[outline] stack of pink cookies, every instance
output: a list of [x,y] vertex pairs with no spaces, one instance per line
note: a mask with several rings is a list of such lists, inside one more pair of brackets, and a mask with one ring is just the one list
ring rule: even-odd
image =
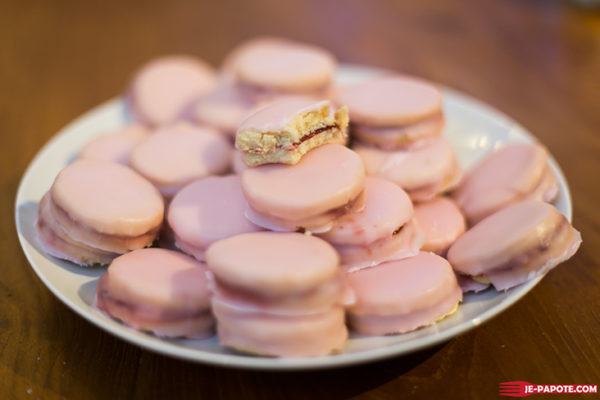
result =
[[125,95],[131,123],[120,131],[98,137],[83,148],[79,160],[64,168],[40,203],[38,225],[40,244],[49,255],[84,266],[111,264],[97,284],[96,306],[103,312],[136,329],[167,337],[205,338],[216,332],[222,345],[245,353],[285,357],[320,356],[343,351],[350,330],[358,334],[377,335],[405,333],[434,323],[456,311],[465,291],[506,290],[544,273],[576,253],[581,236],[551,204],[558,192],[557,182],[547,162],[547,150],[536,142],[503,146],[484,158],[461,178],[453,150],[443,135],[442,92],[426,80],[400,75],[383,76],[358,85],[335,87],[336,58],[325,49],[284,39],[263,37],[249,41],[232,50],[219,72],[193,56],[167,56],[148,63],[135,74]]

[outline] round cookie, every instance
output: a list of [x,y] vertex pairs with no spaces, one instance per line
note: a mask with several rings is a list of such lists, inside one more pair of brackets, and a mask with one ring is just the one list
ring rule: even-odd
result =
[[482,160],[466,174],[459,187],[454,191],[453,196],[457,203],[462,209],[470,224],[474,224],[489,215],[508,205],[521,200],[536,200],[552,202],[558,193],[558,185],[555,177],[547,163],[547,150],[540,144],[520,143],[506,146],[493,152]]
[[335,59],[328,51],[315,46],[286,40],[270,40],[254,41],[240,48],[230,62],[229,67],[239,90],[248,98],[255,101],[272,97],[282,94],[306,94],[325,95],[331,83],[336,65]]
[[466,228],[465,219],[455,202],[446,197],[438,197],[427,202],[419,203],[415,205],[415,219],[418,225],[425,233],[425,241],[422,250],[433,252],[439,255],[444,256],[452,243],[461,235],[465,232]]
[[136,118],[141,122],[149,126],[154,127],[172,123],[183,117],[189,107],[196,100],[212,91],[216,85],[216,75],[213,68],[200,59],[189,56],[175,55],[166,56],[153,60],[145,65],[136,73],[131,82],[128,94],[129,103]]
[[423,242],[423,234],[413,222],[413,206],[407,194],[397,185],[381,178],[367,177],[365,183],[365,205],[363,210],[341,216],[333,222],[332,229],[320,235],[334,246],[340,255],[342,267],[345,271],[350,272],[363,268],[373,266],[385,261],[412,256],[417,254]]
[[218,89],[196,102],[192,109],[191,114],[192,119],[200,124],[210,126],[218,130],[229,137],[235,137],[236,132],[240,124],[249,114],[253,109],[253,104],[242,98],[236,90],[229,86],[222,84]]
[[316,232],[329,230],[333,220],[359,204],[358,201],[364,186],[365,174],[363,163],[358,155],[346,147],[336,144],[329,144],[317,148],[309,152],[296,165],[271,164],[245,170],[242,175],[242,187],[246,198],[250,206],[246,215],[255,224],[273,230],[292,231],[302,228]]
[[525,201],[513,204],[483,219],[455,241],[448,251],[447,258],[458,273],[491,282],[497,290],[505,290],[544,274],[548,271],[575,254],[581,242],[581,236],[557,210],[550,204],[538,201]]
[[[102,264],[119,254],[150,245],[155,240],[163,219],[164,207],[162,196],[149,182],[129,168],[111,162],[87,159],[81,159],[67,166],[57,176],[49,192],[40,203],[38,227],[41,231],[42,244],[49,254],[72,261],[81,265]],[[88,254],[96,250],[102,253],[100,255]]]
[[170,203],[168,213],[168,222],[175,235],[175,244],[178,248],[200,260],[204,261],[204,252],[209,245],[216,241],[240,234],[262,230],[246,219],[244,214],[247,204],[241,189],[241,178],[235,174],[228,176],[216,176],[203,178],[188,185],[178,192]]
[[442,108],[442,96],[440,91],[432,84],[420,79],[404,76],[393,75],[378,78],[374,80],[356,85],[338,88],[335,94],[336,102],[348,106],[351,112],[351,133],[356,140],[386,150],[395,150],[410,147],[418,144],[423,141],[440,136],[445,124]]
[[432,139],[420,147],[402,150],[386,151],[356,143],[353,148],[360,156],[364,162],[367,174],[384,178],[396,183],[406,191],[413,201],[427,201],[453,187],[458,183],[461,175],[451,146],[443,137]]
[[339,261],[336,251],[326,242],[314,236],[296,233],[257,232],[239,235],[216,242],[210,246],[206,254],[207,264],[215,279],[215,295],[212,302],[217,324],[219,339],[223,345],[248,353],[290,357],[322,356],[342,349],[347,338],[347,332],[344,322],[344,306],[353,301],[338,266]]
[[135,147],[131,154],[130,162],[132,167],[155,185],[165,197],[171,197],[181,188],[194,180],[211,175],[223,173],[229,169],[230,165],[232,147],[227,139],[211,128],[194,126],[186,123],[179,124],[162,128]]
[[353,123],[374,127],[403,126],[421,121],[426,118],[437,115],[441,113],[442,99],[441,93],[435,86],[428,82],[414,77],[390,75],[382,77],[362,84],[339,88],[336,92],[336,102],[348,106],[351,111],[351,119]]
[[96,306],[102,311],[120,320],[127,325],[139,330],[153,332],[156,336],[173,337],[205,338],[214,335],[214,321],[210,309],[211,294],[205,266],[192,258],[175,251],[153,248],[136,250],[116,258],[108,268],[106,273],[100,278],[96,290]]
[[348,309],[350,327],[359,333],[370,335],[383,335],[408,332],[431,324],[453,313],[462,299],[462,293],[451,266],[445,259],[432,253],[421,252],[416,256],[384,263],[372,268],[364,269],[347,275],[347,279],[356,296],[356,303]]
[[100,136],[87,143],[79,153],[79,158],[110,161],[128,166],[131,150],[138,144],[146,138],[149,133],[145,128],[140,125],[131,125],[119,131]]

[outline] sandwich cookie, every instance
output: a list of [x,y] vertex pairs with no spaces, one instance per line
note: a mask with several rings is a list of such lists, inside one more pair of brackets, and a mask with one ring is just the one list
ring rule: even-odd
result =
[[210,310],[210,301],[211,295],[206,267],[189,256],[174,251],[154,248],[136,250],[116,258],[109,266],[106,273],[99,279],[96,289],[96,307],[105,313],[140,331],[148,331],[162,337],[206,338],[213,335],[215,322]]
[[581,242],[581,236],[557,210],[550,204],[538,201],[526,201],[513,204],[485,218],[455,241],[448,251],[447,257],[457,273],[473,277],[476,281],[491,282],[497,290],[506,290],[543,274],[574,255]]
[[248,353],[271,356],[293,357],[322,356],[342,350],[348,335],[344,320],[344,307],[353,301],[353,297],[346,284],[338,264],[339,260],[336,252],[328,243],[316,237],[298,233],[259,232],[239,235],[216,242],[207,249],[206,258],[208,267],[215,277],[215,292],[212,301],[213,311],[216,318],[219,341],[225,346]]
[[221,84],[218,89],[206,96],[199,99],[192,108],[191,113],[191,119],[202,125],[206,125],[218,130],[228,137],[235,138],[237,130],[241,122],[253,111],[254,107],[252,103],[242,98],[235,89],[225,84]]
[[241,178],[236,175],[207,177],[196,181],[188,185],[178,192],[170,203],[168,213],[168,222],[175,234],[175,246],[199,260],[204,261],[204,254],[209,245],[216,241],[240,234],[262,230],[247,219],[244,214],[247,207],[247,203],[243,195],[241,187]]
[[434,323],[455,312],[462,297],[462,293],[450,264],[443,258],[432,253],[422,252],[416,256],[387,262],[374,267],[347,274],[348,283],[354,291],[356,302],[348,310],[350,327],[356,332],[368,335],[384,335],[408,332]]
[[398,185],[380,178],[367,177],[365,183],[365,205],[362,211],[344,215],[334,221],[331,230],[319,236],[331,243],[338,252],[340,256],[342,268],[347,272],[352,272],[366,267],[370,267],[389,260],[403,258],[416,255],[423,244],[424,236],[417,224],[413,220],[413,206],[408,196]]
[[133,148],[147,137],[149,133],[146,128],[140,125],[131,125],[119,131],[103,135],[96,138],[86,144],[79,154],[79,158],[93,159],[110,161],[127,166],[129,165],[130,154]]
[[386,76],[368,82],[352,86],[338,88],[335,95],[336,103],[347,105],[351,112],[351,133],[356,140],[386,150],[393,150],[405,148],[412,146],[427,139],[440,136],[445,123],[442,108],[442,94],[433,84],[420,79],[404,76]]
[[211,175],[224,173],[229,169],[231,157],[231,145],[227,139],[211,128],[195,126],[185,123],[180,123],[175,125],[162,128],[135,147],[131,154],[130,163],[134,169],[153,183],[166,198],[170,198],[181,188],[194,180]]
[[344,141],[348,124],[348,110],[345,106],[335,111],[327,100],[319,101],[310,98],[289,96],[277,99],[255,112],[242,122],[237,131],[236,142],[236,147],[245,153],[245,163],[250,166],[255,166],[272,163],[296,164],[304,154],[314,148],[328,143]]
[[307,230],[317,234],[331,229],[332,221],[349,212],[358,211],[364,207],[364,199],[362,195],[365,179],[364,166],[359,156],[351,150],[339,144],[328,144],[317,148],[309,152],[296,165],[270,164],[245,170],[242,174],[242,188],[249,205],[245,216],[255,224],[270,230],[285,231]]
[[128,94],[128,101],[135,118],[142,123],[154,127],[172,123],[184,117],[190,106],[198,99],[208,94],[216,87],[217,77],[213,68],[202,60],[189,56],[177,55],[158,58],[146,64],[136,73],[131,82]]
[[415,202],[427,201],[444,192],[454,187],[460,179],[461,175],[454,153],[449,143],[444,138],[440,137],[429,140],[424,146],[404,150],[386,151],[356,143],[353,148],[362,158],[368,175],[381,177],[389,180],[397,184],[404,189]]
[[91,266],[95,264],[106,264],[120,254],[151,245],[156,238],[163,219],[164,207],[162,196],[149,182],[129,168],[111,162],[87,159],[81,159],[67,166],[59,173],[49,191],[40,202],[37,227],[42,248],[50,255],[84,266]]
[[286,94],[298,94],[325,97],[331,84],[336,65],[334,57],[327,50],[311,45],[280,39],[269,39],[254,41],[241,47],[229,62],[229,67],[238,90],[247,98],[255,102]]
[[469,171],[459,186],[452,195],[463,211],[470,224],[474,224],[487,216],[512,203],[523,200],[537,200],[549,202],[553,201],[558,193],[558,186],[557,181],[547,162],[547,150],[540,144],[520,143],[506,146],[490,154]]
[[418,225],[425,233],[425,241],[422,250],[432,252],[444,256],[452,243],[461,235],[465,232],[466,228],[465,219],[457,205],[450,199],[446,197],[438,197],[427,202],[419,203],[415,205],[415,219]]

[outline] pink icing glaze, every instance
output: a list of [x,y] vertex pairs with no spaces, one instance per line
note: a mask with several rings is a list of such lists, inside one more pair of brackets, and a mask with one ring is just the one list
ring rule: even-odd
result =
[[385,127],[403,125],[413,123],[437,113],[441,112],[442,100],[441,92],[431,83],[414,77],[396,75],[377,78],[371,81],[352,86],[338,88],[336,95],[336,103],[349,106],[351,122],[376,127]]
[[131,155],[131,164],[133,168],[156,185],[164,196],[171,197],[181,188],[192,181],[209,175],[223,173],[229,168],[231,156],[231,146],[227,140],[215,130],[205,127],[198,127],[183,123],[162,128],[146,139],[134,149]]
[[374,267],[361,270],[347,275],[349,284],[355,290],[356,304],[349,309],[351,326],[358,332],[375,335],[406,332],[431,323],[451,311],[462,298],[462,294],[451,266],[446,260],[432,253],[422,252],[415,256],[398,261],[387,262]]
[[220,302],[222,306],[240,313],[258,313],[276,316],[295,316],[319,314],[337,306],[349,306],[355,302],[354,293],[347,284],[344,275],[340,272],[335,278],[314,287],[304,292],[283,294],[279,296],[264,296],[259,293],[251,293],[235,288],[229,287],[218,282],[215,285],[213,302]]
[[366,200],[364,209],[360,212],[345,214],[334,221],[331,230],[321,235],[322,238],[333,244],[348,245],[366,245],[382,238],[390,237],[394,231],[406,223],[413,216],[413,206],[407,194],[397,185],[381,178],[367,177],[365,183]]
[[540,200],[544,197],[545,192],[552,190],[553,174],[548,169],[546,162],[547,156],[547,151],[541,144],[520,143],[507,146],[496,151],[487,156],[466,174],[461,184],[454,193],[454,198],[460,206],[471,225],[500,209],[524,198],[540,189],[535,197]]
[[216,76],[213,68],[201,60],[187,56],[165,56],[152,61],[145,65],[136,73],[131,84],[129,95],[135,116],[144,123],[151,126],[158,126],[171,123],[182,117],[186,110],[192,102],[212,91],[216,84]]
[[94,160],[78,160],[64,168],[57,176],[50,191],[53,201],[75,221],[100,233],[111,235],[130,236],[139,236],[159,227],[163,219],[164,207],[163,199],[155,188],[147,181],[129,168],[110,162]]
[[242,175],[242,187],[249,205],[256,211],[267,216],[271,216],[289,220],[300,220],[313,217],[336,208],[342,207],[358,196],[364,188],[365,172],[363,164],[357,155],[346,147],[336,144],[329,144],[316,148],[308,153],[295,165],[271,164],[245,170]]
[[106,252],[101,250],[79,245],[67,240],[65,236],[60,236],[47,225],[45,220],[40,217],[37,222],[36,226],[37,230],[38,241],[43,251],[47,254],[54,257],[72,262],[78,265],[85,266],[92,266],[95,264],[100,264],[102,265],[110,263],[119,254]]
[[424,141],[440,136],[445,125],[445,120],[442,114],[429,117],[417,122],[405,125],[386,127],[373,127],[368,125],[352,124],[352,133],[355,138],[367,144],[374,145],[385,150],[406,149],[413,146],[417,146]]
[[192,107],[191,116],[194,121],[213,127],[229,136],[235,137],[236,132],[239,125],[248,115],[252,111],[253,105],[242,97],[235,89],[225,84],[221,84],[217,89],[209,95],[202,98]]
[[217,328],[220,343],[240,351],[255,354],[284,357],[297,357],[324,356],[343,349],[348,334],[344,319],[346,318],[343,307],[334,307],[322,313],[296,316],[277,316],[259,313],[240,312],[228,307],[223,306],[223,302],[213,302],[213,310],[218,323]]
[[381,316],[377,315],[361,315],[349,314],[348,318],[349,323],[353,330],[362,334],[379,336],[393,334],[406,333],[431,324],[453,312],[462,298],[462,292],[460,288],[456,288],[447,297],[433,307],[415,311],[405,315],[390,316],[390,315]]
[[332,212],[325,212],[314,217],[296,220],[288,220],[264,215],[252,209],[252,207],[248,206],[245,211],[244,215],[252,223],[265,229],[277,232],[288,232],[307,231],[316,234],[324,233],[331,229],[333,222],[340,213]]
[[276,296],[306,291],[332,279],[339,273],[339,259],[337,253],[327,242],[313,236],[297,233],[256,232],[239,235],[213,243],[206,252],[206,258],[209,269],[213,272],[217,280],[233,287],[242,288],[247,291]]
[[250,51],[254,48],[263,46],[264,44],[269,45],[273,43],[276,44],[284,44],[292,42],[289,39],[272,36],[256,36],[236,45],[227,55],[223,61],[220,70],[223,79],[227,84],[233,81],[235,77],[235,72],[237,68],[238,61],[245,52]]
[[48,192],[42,199],[40,203],[39,214],[53,231],[64,240],[79,247],[83,247],[121,254],[131,250],[145,247],[151,245],[156,238],[158,231],[158,226],[144,234],[137,236],[129,236],[105,234],[98,232],[78,223],[72,219],[62,210],[57,207]]
[[491,283],[482,283],[475,280],[470,277],[460,274],[456,274],[457,281],[463,292],[463,293],[467,293],[471,292],[478,293],[490,287]]
[[243,233],[253,232],[262,230],[244,217],[244,212],[247,204],[241,189],[241,177],[234,175],[219,177],[209,177],[201,179],[190,184],[177,193],[171,202],[168,213],[168,221],[175,233],[177,245],[183,250],[194,249],[190,254],[202,260],[204,251],[213,242]]
[[236,57],[234,74],[238,80],[244,83],[263,88],[271,88],[276,90],[294,92],[302,92],[319,89],[331,82],[336,62],[332,55],[327,51],[317,47],[299,43],[278,41],[263,41],[247,47]]
[[517,202],[485,218],[455,241],[448,251],[448,259],[457,272],[472,276],[485,275],[500,291],[542,274],[573,255],[581,242],[581,236],[552,205],[537,201]]
[[386,151],[358,144],[354,145],[354,150],[359,154],[363,161],[368,175],[377,176],[384,178],[396,183],[408,192],[413,200],[424,201],[448,189],[458,181],[460,176],[453,150],[445,138],[440,137],[432,140],[420,147],[396,151]]
[[284,96],[266,104],[250,115],[239,125],[238,132],[241,132],[250,129],[262,132],[277,132],[282,130],[298,115],[321,109],[325,106],[329,106],[330,115],[333,115],[333,111],[328,100],[315,100],[314,98],[295,96]]
[[148,135],[148,131],[143,127],[139,125],[133,125],[116,132],[100,136],[86,144],[79,154],[79,158],[90,158],[115,162],[123,165],[128,166],[131,150]]
[[106,295],[125,303],[138,307],[141,315],[156,316],[164,311],[192,313],[209,309],[210,295],[205,265],[190,257],[176,251],[154,248],[148,248],[133,251],[118,257],[111,263],[105,276],[106,282],[102,289],[106,291]]
[[347,272],[353,272],[365,268],[375,266],[383,262],[393,260],[397,260],[413,256],[419,253],[424,241],[424,235],[422,231],[412,219],[403,226],[401,230],[396,234],[387,236],[365,245],[334,245],[340,256],[342,268]]
[[425,232],[425,242],[422,249],[424,251],[430,251],[440,255],[444,256],[447,250],[450,246],[466,229],[465,219],[457,205],[451,199],[444,197],[438,197],[428,202],[420,203],[415,206],[415,218],[419,226]]

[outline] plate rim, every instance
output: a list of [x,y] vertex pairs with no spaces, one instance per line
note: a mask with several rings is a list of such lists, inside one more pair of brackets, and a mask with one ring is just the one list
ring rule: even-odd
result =
[[[543,279],[544,274],[515,288],[507,299],[485,311],[478,317],[454,326],[436,334],[419,338],[417,343],[402,342],[382,347],[355,352],[308,358],[283,358],[257,357],[234,353],[228,354],[205,352],[201,350],[192,350],[174,345],[161,338],[161,346],[157,347],[154,337],[138,336],[128,330],[124,330],[105,323],[96,317],[95,313],[91,313],[72,301],[48,280],[36,264],[26,245],[26,238],[20,225],[20,206],[26,202],[24,191],[25,185],[36,166],[54,144],[69,132],[73,127],[121,101],[121,97],[117,96],[105,101],[81,114],[63,127],[44,144],[29,163],[21,178],[15,199],[15,222],[20,246],[29,264],[37,276],[51,293],[71,310],[100,329],[129,343],[147,350],[179,359],[215,366],[259,370],[312,370],[345,367],[401,356],[431,347],[465,333],[482,324],[509,308],[527,294]],[[500,120],[505,124],[517,129],[529,140],[538,140],[533,134],[503,112],[470,95],[444,85],[437,84],[445,92],[461,100],[461,104],[468,104],[484,110],[486,114]],[[553,156],[549,154],[548,162],[560,183],[565,188],[566,200],[566,217],[570,222],[572,218],[572,202],[570,189],[563,172]],[[382,74],[391,71],[374,67],[351,64],[341,64],[338,69],[373,74]]]

